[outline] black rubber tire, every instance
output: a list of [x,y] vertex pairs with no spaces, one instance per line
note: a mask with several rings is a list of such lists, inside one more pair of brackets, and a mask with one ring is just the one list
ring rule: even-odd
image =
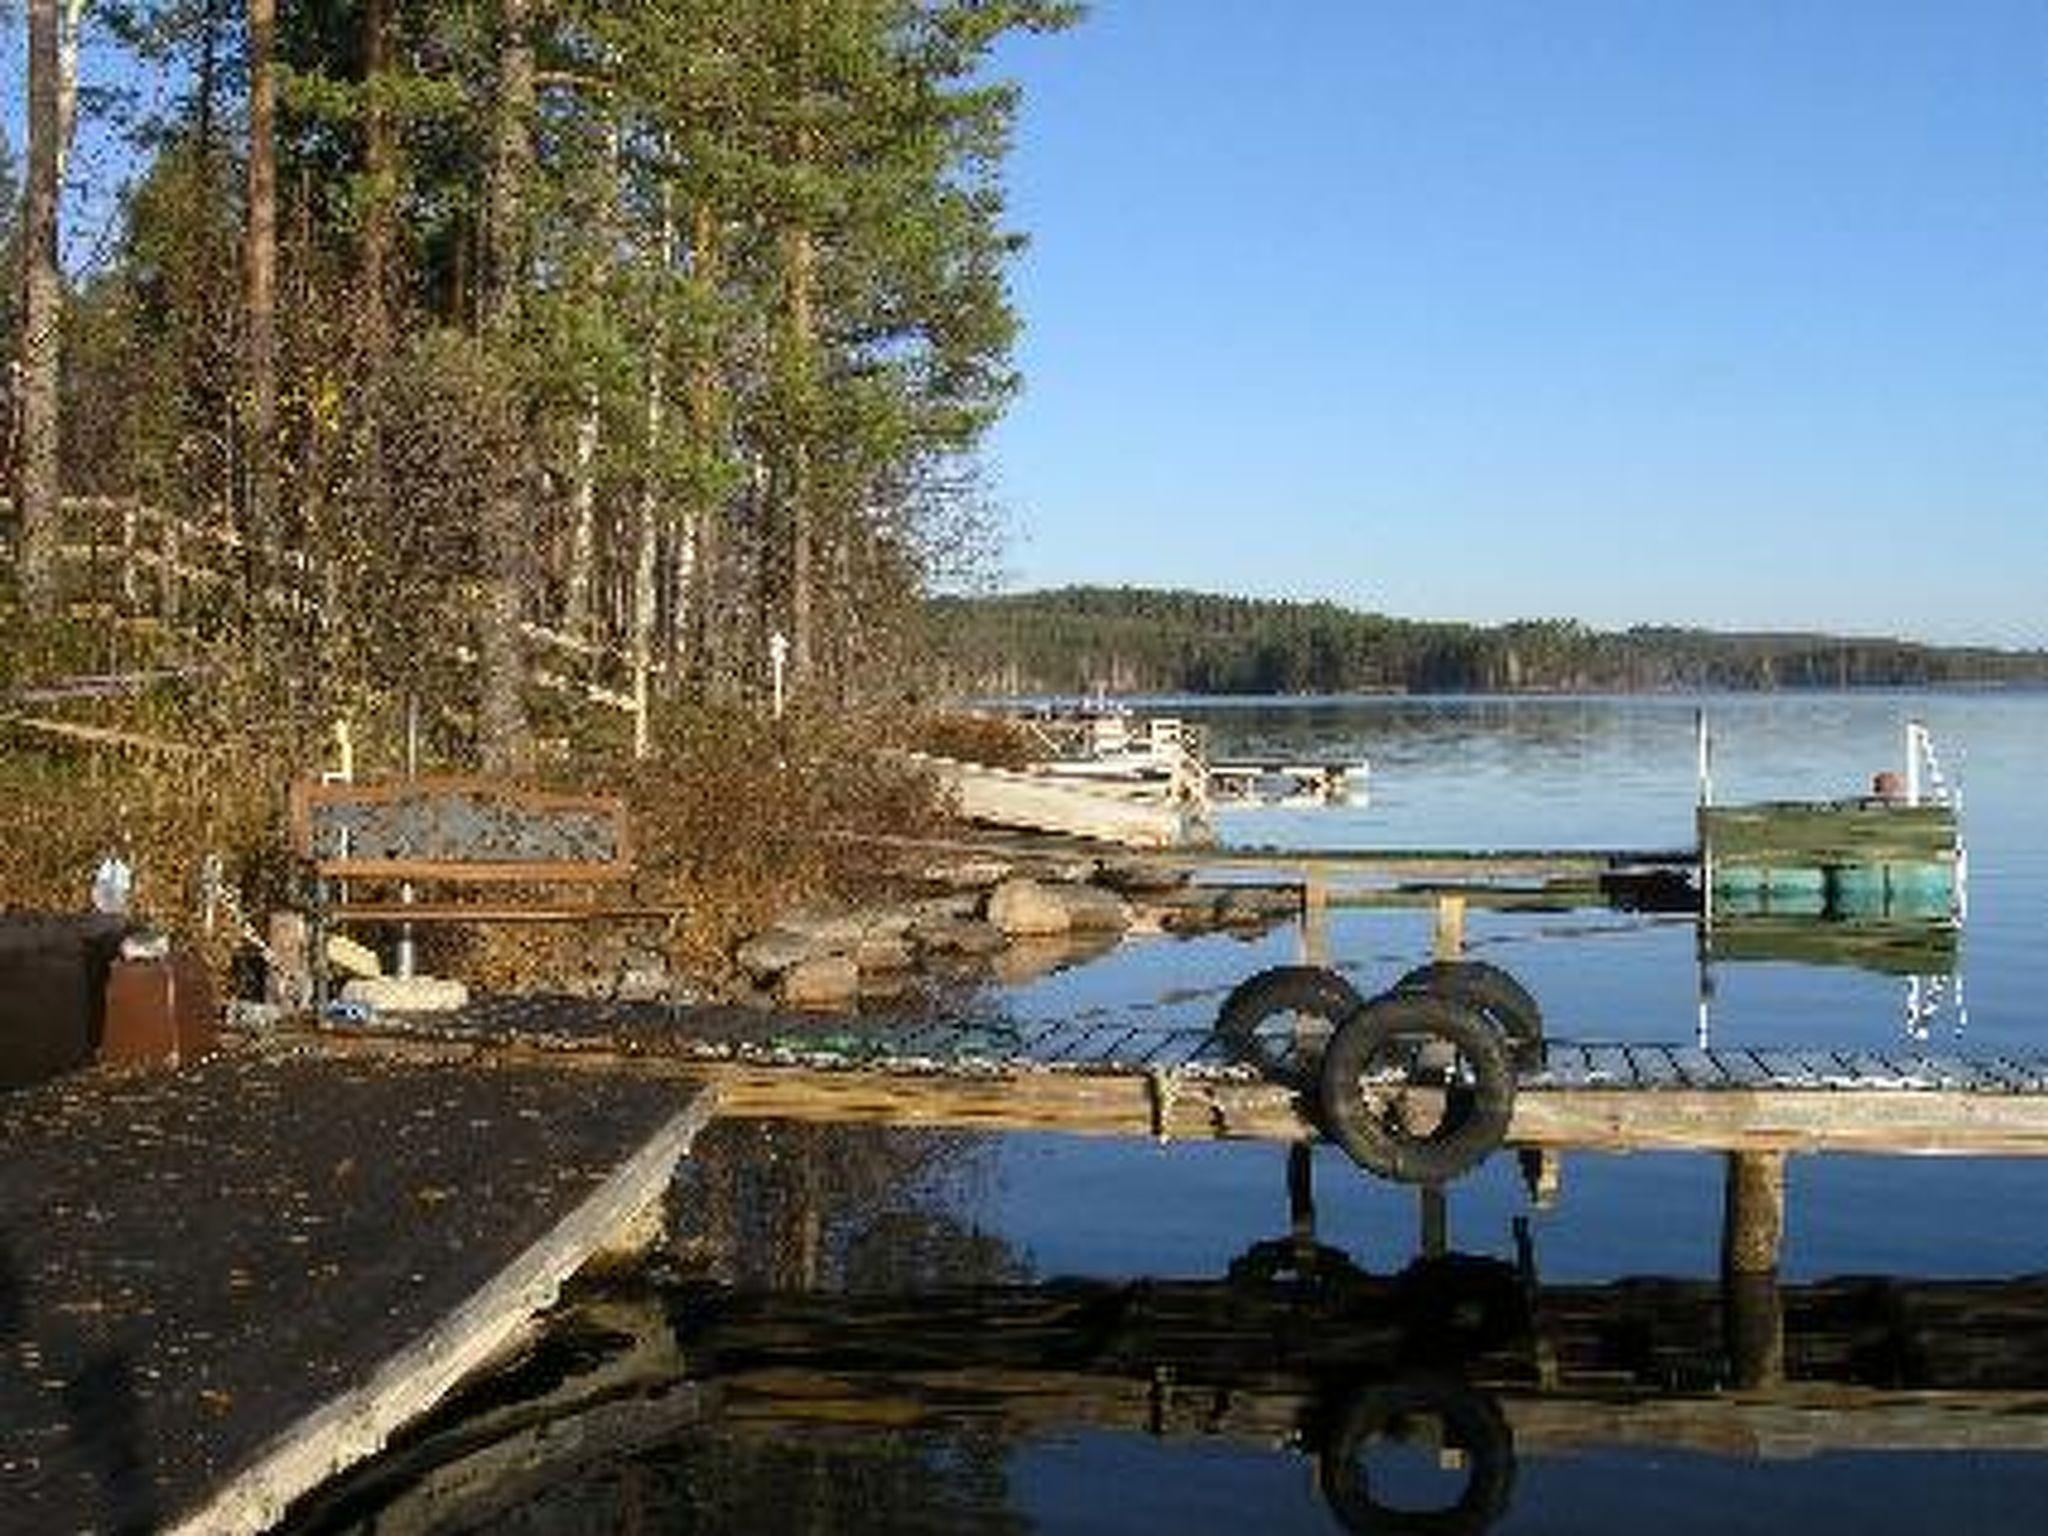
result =
[[[1446,1183],[1479,1164],[1502,1143],[1512,1116],[1516,1079],[1504,1034],[1490,1019],[1469,1005],[1443,995],[1416,991],[1387,993],[1364,1006],[1340,1027],[1325,1049],[1318,1088],[1325,1132],[1363,1167],[1399,1182],[1425,1185]],[[1368,1076],[1393,1068],[1415,1072],[1421,1046],[1432,1042],[1451,1046],[1471,1079],[1450,1084],[1441,1121],[1426,1135],[1414,1135],[1374,1114],[1361,1095],[1360,1084]]]
[[1339,1299],[1367,1283],[1368,1277],[1345,1251],[1331,1246],[1287,1238],[1257,1242],[1230,1263],[1226,1282],[1233,1291],[1260,1298],[1283,1294],[1325,1300]]
[[[1495,1400],[1452,1376],[1423,1373],[1390,1382],[1361,1387],[1346,1403],[1319,1458],[1319,1484],[1330,1509],[1348,1531],[1363,1533],[1408,1533],[1412,1536],[1474,1536],[1491,1528],[1508,1509],[1516,1473],[1512,1431]],[[1374,1441],[1398,1436],[1404,1422],[1426,1414],[1442,1421],[1445,1443],[1463,1449],[1469,1458],[1465,1487],[1456,1503],[1439,1510],[1404,1510],[1376,1503],[1361,1459]]]
[[1334,1030],[1359,1010],[1365,1001],[1350,981],[1331,969],[1307,965],[1282,965],[1258,972],[1235,987],[1220,1008],[1214,1029],[1238,1060],[1254,1066],[1271,1079],[1306,1089],[1316,1080],[1321,1059],[1290,1047],[1277,1050],[1257,1033],[1260,1025],[1280,1013],[1296,1013],[1326,1020]]
[[1537,1070],[1543,1063],[1544,1027],[1542,1011],[1535,997],[1509,972],[1484,960],[1435,960],[1403,974],[1389,990],[1395,992],[1420,991],[1452,998],[1475,1008],[1491,1019],[1508,1037],[1515,1066],[1522,1070]]

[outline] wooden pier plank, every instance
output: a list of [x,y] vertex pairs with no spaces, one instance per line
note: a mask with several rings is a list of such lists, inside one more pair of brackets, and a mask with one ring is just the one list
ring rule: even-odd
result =
[[216,1495],[171,1530],[171,1536],[235,1536],[267,1530],[283,1516],[290,1504],[347,1468],[375,1454],[397,1431],[425,1414],[463,1380],[507,1353],[555,1301],[567,1280],[661,1200],[681,1159],[713,1113],[714,1095],[700,1092],[572,1210],[452,1312],[378,1366],[367,1382],[342,1393],[284,1430]]

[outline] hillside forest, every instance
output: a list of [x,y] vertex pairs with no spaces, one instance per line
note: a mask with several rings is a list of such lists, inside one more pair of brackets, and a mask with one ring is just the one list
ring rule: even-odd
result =
[[2048,653],[1937,647],[1895,640],[1804,634],[1738,634],[1655,626],[1606,633],[1569,620],[1539,620],[1493,626],[1404,620],[1318,602],[1264,600],[1181,591],[1081,587],[998,596],[939,598],[930,605],[934,642],[949,688],[972,695],[1079,695],[1092,693],[1295,694],[1382,692],[1665,691],[2041,684],[2048,681]]

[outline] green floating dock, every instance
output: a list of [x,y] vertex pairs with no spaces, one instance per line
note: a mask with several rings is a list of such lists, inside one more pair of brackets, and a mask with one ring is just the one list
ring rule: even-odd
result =
[[1827,802],[1786,802],[1700,807],[1697,820],[1712,914],[1717,918],[1772,916],[1855,919],[1886,918],[1941,920],[1954,916],[1961,902],[1962,848],[1956,809],[1949,803],[1905,805],[1873,798]]

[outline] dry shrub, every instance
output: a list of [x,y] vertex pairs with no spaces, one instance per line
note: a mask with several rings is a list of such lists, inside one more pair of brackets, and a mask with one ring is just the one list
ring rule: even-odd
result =
[[[715,985],[732,981],[732,954],[739,943],[796,905],[850,904],[895,893],[898,860],[872,837],[937,836],[948,830],[931,782],[901,756],[902,723],[880,716],[809,715],[776,722],[737,706],[674,707],[657,719],[658,756],[646,763],[614,762],[608,772],[578,774],[579,788],[618,788],[628,800],[637,855],[636,901],[676,909],[672,921],[631,926],[634,937],[662,948],[673,970]],[[594,968],[593,954],[615,948],[621,929],[594,935],[587,924],[561,928],[507,927],[479,931],[460,960],[464,976],[488,990],[545,986]]]
[[164,743],[167,750],[119,749],[77,743],[15,727],[0,727],[0,909],[85,910],[94,869],[110,853],[126,859],[136,875],[133,909],[141,919],[202,947],[216,967],[223,967],[236,942],[229,912],[217,907],[212,934],[207,933],[200,874],[211,857],[258,924],[265,909],[286,897],[290,876],[284,837],[284,798],[293,763],[287,735],[230,668],[217,667],[176,691],[64,710],[65,719]]
[[958,712],[923,716],[911,723],[910,743],[918,750],[946,758],[1000,768],[1020,769],[1046,755],[1043,744],[1035,740],[1025,724],[1014,719],[978,713]]
[[[628,797],[639,865],[632,901],[674,909],[671,921],[422,927],[424,959],[489,991],[553,987],[617,964],[626,943],[661,947],[673,971],[715,985],[730,979],[735,946],[795,905],[853,903],[891,893],[898,861],[890,849],[863,837],[940,835],[948,831],[931,785],[902,755],[905,744],[934,745],[929,719],[818,712],[775,722],[749,706],[670,706],[656,717],[657,757],[633,763],[616,722],[564,721],[564,755],[548,765],[547,778],[564,787],[619,790]],[[292,870],[285,813],[289,783],[319,766],[325,735],[290,723],[326,713],[280,680],[280,669],[223,644],[204,651],[190,678],[131,697],[66,704],[64,718],[177,745],[176,752],[116,751],[0,728],[0,909],[82,910],[99,860],[117,852],[137,871],[136,910],[225,967],[236,940],[225,911],[206,934],[199,873],[214,858],[255,925],[273,908],[302,901]],[[396,698],[357,691],[344,708],[355,724],[359,770],[393,772],[402,760],[403,710]],[[58,655],[41,655],[17,677],[74,674],[91,664],[87,640]],[[430,739],[425,772],[453,767],[461,755]],[[969,722],[961,728],[998,745],[1006,738],[999,722]],[[539,902],[562,905],[576,896],[560,889],[529,892]]]

